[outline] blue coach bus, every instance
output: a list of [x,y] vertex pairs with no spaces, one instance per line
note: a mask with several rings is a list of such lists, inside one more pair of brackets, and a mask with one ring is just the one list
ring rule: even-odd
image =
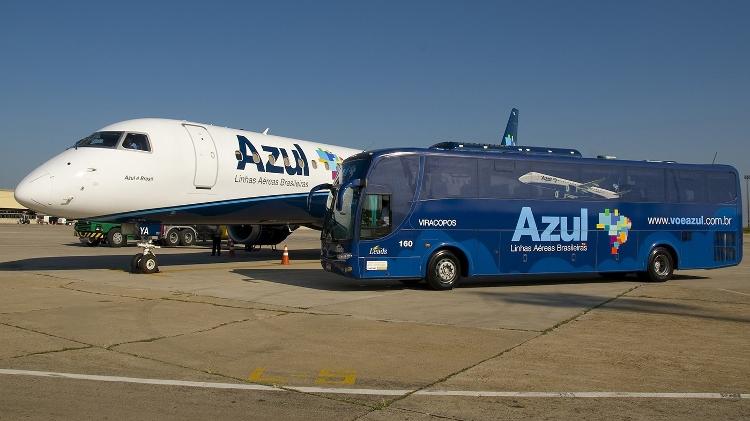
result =
[[460,278],[512,274],[552,274],[585,273],[618,274],[636,273],[648,281],[664,281],[672,277],[674,269],[706,269],[737,265],[742,257],[742,214],[738,173],[732,166],[584,158],[575,150],[536,148],[512,148],[487,145],[459,145],[446,143],[427,148],[399,148],[360,153],[345,160],[336,184],[316,187],[331,189],[321,235],[321,263],[325,270],[356,278],[391,278],[410,283],[425,279],[433,289],[451,289]]

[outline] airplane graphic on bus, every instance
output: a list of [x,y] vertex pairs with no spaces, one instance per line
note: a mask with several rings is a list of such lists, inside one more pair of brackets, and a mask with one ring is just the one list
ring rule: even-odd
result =
[[580,194],[581,193],[608,199],[617,199],[627,192],[621,191],[617,192],[599,187],[598,183],[602,180],[596,180],[583,183],[532,171],[521,176],[517,179],[525,184],[539,184],[543,187],[552,186],[558,186],[565,187],[566,191],[563,198],[569,198],[573,199],[578,198],[578,194],[571,194],[570,191]]

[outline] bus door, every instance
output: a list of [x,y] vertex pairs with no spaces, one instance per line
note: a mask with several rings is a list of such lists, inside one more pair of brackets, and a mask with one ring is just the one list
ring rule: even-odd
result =
[[373,186],[368,186],[368,191],[361,197],[362,205],[361,204],[358,250],[360,272],[364,278],[393,277],[419,277],[421,273],[419,266],[419,256],[415,256],[416,231],[408,229],[393,230],[392,194],[375,193]]

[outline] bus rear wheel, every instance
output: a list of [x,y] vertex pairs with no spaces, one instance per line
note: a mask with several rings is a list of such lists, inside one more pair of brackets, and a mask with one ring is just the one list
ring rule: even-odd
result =
[[672,255],[665,247],[656,247],[650,252],[647,271],[641,274],[646,280],[653,282],[663,282],[668,280],[673,276],[674,270],[674,260]]
[[427,282],[430,287],[436,290],[449,290],[453,288],[459,279],[460,273],[460,263],[457,257],[451,252],[447,250],[441,250],[434,254],[430,259],[428,265],[427,278]]

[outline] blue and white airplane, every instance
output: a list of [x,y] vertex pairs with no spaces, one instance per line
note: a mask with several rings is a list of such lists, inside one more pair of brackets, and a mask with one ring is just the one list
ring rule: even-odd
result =
[[123,222],[155,221],[178,224],[227,224],[229,235],[238,243],[252,244],[263,235],[281,243],[297,225],[318,226],[323,210],[325,193],[316,196],[313,212],[307,212],[306,197],[312,186],[335,180],[341,161],[359,150],[272,135],[227,128],[193,122],[164,119],[136,119],[113,124],[102,128],[38,167],[22,180],[15,190],[15,199],[25,206],[41,213],[70,218]]

